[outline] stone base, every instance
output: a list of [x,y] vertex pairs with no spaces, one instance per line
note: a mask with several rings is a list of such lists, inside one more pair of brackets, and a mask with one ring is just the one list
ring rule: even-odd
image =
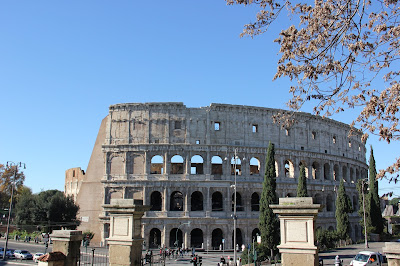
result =
[[396,242],[386,242],[383,251],[386,255],[388,260],[388,266],[400,266],[400,243]]
[[282,253],[281,255],[282,261],[282,265],[289,266],[289,265],[298,266],[318,266],[319,264],[319,259],[318,254],[310,254],[290,253]]
[[119,241],[112,241],[109,246],[109,265],[112,266],[141,266],[142,244],[142,240],[132,241],[132,242],[128,243],[122,240],[121,243],[116,243]]

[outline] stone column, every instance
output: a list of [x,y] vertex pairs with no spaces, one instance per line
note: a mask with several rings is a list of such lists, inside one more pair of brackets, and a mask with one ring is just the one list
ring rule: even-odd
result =
[[321,209],[321,204],[313,204],[311,197],[305,197],[301,198],[297,197],[291,198],[279,198],[279,205],[269,205],[273,210],[273,212],[279,215],[280,223],[281,243],[278,247],[280,252],[282,255],[282,265],[310,266],[311,265],[318,266],[319,262],[318,257],[318,250],[314,243],[314,224],[318,213]]
[[400,243],[396,242],[386,242],[385,245],[385,247],[383,247],[383,251],[386,255],[388,260],[388,266],[400,266]]
[[149,210],[151,206],[135,205],[133,199],[112,199],[110,203],[111,204],[103,205],[103,209],[109,213],[110,217],[110,237],[108,238],[109,250],[109,266],[132,266],[141,265],[141,256],[143,239],[141,237],[141,219],[145,211]]
[[66,256],[65,261],[65,265],[77,265],[77,262],[80,256],[80,248],[83,236],[81,231],[73,230],[54,230],[50,236],[53,242],[53,252],[61,252]]

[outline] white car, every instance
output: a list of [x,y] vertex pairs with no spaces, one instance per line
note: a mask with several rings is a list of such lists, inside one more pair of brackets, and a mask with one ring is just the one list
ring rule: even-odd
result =
[[33,258],[34,262],[38,262],[39,257],[45,254],[43,253],[35,253],[33,256]]
[[365,265],[372,266],[382,266],[387,265],[387,261],[386,256],[383,255],[378,252],[366,251],[360,251],[356,256],[351,262],[350,265],[353,266],[367,266]]
[[33,259],[33,257],[31,253],[28,252],[30,251],[24,250],[15,250],[14,253],[14,255],[16,259],[20,259],[22,260],[24,259],[29,260]]

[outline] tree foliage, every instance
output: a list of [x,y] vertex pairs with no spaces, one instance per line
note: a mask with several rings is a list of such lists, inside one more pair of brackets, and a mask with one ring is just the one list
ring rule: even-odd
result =
[[38,228],[44,229],[45,231],[50,232],[53,230],[63,228],[74,229],[80,224],[76,217],[79,207],[76,205],[71,197],[66,197],[63,192],[56,190],[46,190],[48,191],[43,191],[38,194],[33,194],[29,191],[25,191],[18,199],[16,206],[16,222],[21,227],[26,227],[26,230],[30,230]]
[[305,174],[305,166],[302,164],[301,163],[300,172],[298,183],[297,192],[297,197],[308,197],[307,188],[307,182]]
[[2,209],[9,208],[9,204],[11,195],[12,186],[15,177],[14,190],[14,196],[18,196],[21,192],[22,187],[23,189],[23,184],[25,180],[25,174],[21,171],[19,167],[13,166],[7,166],[0,163],[0,208]]
[[[245,25],[241,36],[248,36],[252,37],[265,33],[271,24],[290,17],[294,24],[281,31],[275,42],[280,46],[280,58],[274,79],[288,77],[294,84],[289,91],[293,97],[286,103],[291,111],[300,110],[305,103],[310,102],[314,107],[314,114],[328,116],[350,109],[359,108],[360,112],[352,124],[360,128],[364,134],[362,140],[366,140],[369,134],[373,134],[388,142],[400,139],[399,116],[400,88],[399,80],[400,38],[400,4],[398,0],[323,0],[310,1],[262,0],[226,0],[227,4],[258,5],[259,11],[254,22]],[[379,172],[379,178],[388,173],[392,174],[400,171],[400,157],[393,165]],[[283,113],[275,118],[286,125],[294,122],[289,115]]]
[[353,211],[350,199],[346,193],[343,179],[341,179],[338,191],[337,199],[336,204],[336,210],[335,214],[337,226],[337,233],[339,238],[345,240],[349,238],[350,226],[349,215],[347,214]]
[[268,250],[275,251],[280,239],[279,234],[279,222],[277,216],[273,212],[269,205],[278,203],[278,199],[276,195],[276,174],[274,154],[274,145],[270,142],[268,147],[266,160],[265,173],[262,192],[260,202],[260,209],[259,224],[261,235],[261,246],[266,249],[265,253],[268,254]]

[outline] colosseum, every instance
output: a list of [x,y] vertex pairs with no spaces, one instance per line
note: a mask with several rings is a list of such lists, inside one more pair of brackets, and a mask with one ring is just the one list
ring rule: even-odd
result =
[[358,135],[348,136],[350,125],[306,113],[296,113],[296,122],[290,129],[282,129],[272,121],[272,116],[281,110],[261,107],[221,104],[212,104],[206,107],[188,108],[182,103],[128,103],[109,106],[109,113],[102,121],[86,173],[79,168],[72,168],[66,171],[65,193],[74,195],[80,208],[81,231],[89,230],[95,233],[94,243],[102,245],[106,244],[109,233],[109,217],[102,207],[114,198],[134,199],[136,204],[150,205],[151,209],[143,216],[142,233],[146,248],[170,247],[175,245],[208,249],[233,249],[233,229],[234,183],[236,178],[237,244],[250,244],[258,233],[259,201],[261,193],[266,153],[269,142],[274,143],[277,174],[277,197],[295,197],[300,164],[306,165],[308,193],[315,202],[323,205],[323,210],[318,216],[316,227],[333,230],[336,226],[335,213],[335,199],[340,180],[344,178],[346,191],[352,201],[354,212],[350,214],[351,237],[358,240],[361,236],[361,228],[358,224],[358,196],[356,188],[356,179],[365,178],[367,173],[366,150]]

